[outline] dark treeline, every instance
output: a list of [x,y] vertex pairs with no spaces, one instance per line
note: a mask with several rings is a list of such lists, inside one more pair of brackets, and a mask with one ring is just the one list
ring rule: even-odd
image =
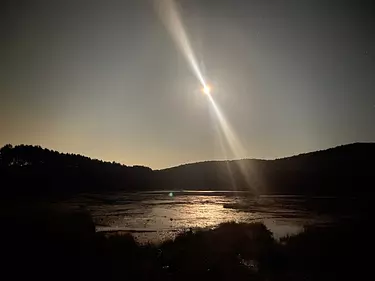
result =
[[7,145],[0,149],[0,169],[2,193],[17,195],[17,196],[26,195],[33,196],[57,194],[62,195],[67,195],[78,192],[88,192],[121,190],[146,188],[148,186],[152,171],[150,168],[139,166],[130,167],[113,162],[106,162],[74,154],[66,154],[55,151],[44,149],[39,146],[21,145],[15,146]]
[[82,192],[89,192],[155,190],[249,190],[256,194],[293,194],[316,195],[364,195],[372,193],[373,172],[375,168],[375,144],[357,143],[276,160],[249,160],[215,161],[188,164],[163,170],[153,171],[149,168],[140,166],[131,167],[112,162],[106,162],[74,154],[65,154],[43,148],[39,146],[21,145],[15,146],[7,145],[0,149],[0,171],[2,194],[25,195],[37,196],[55,194],[61,195]]

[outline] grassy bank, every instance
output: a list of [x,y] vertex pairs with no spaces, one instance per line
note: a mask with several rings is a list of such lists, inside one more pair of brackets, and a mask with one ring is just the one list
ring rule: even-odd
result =
[[180,235],[174,241],[167,241],[160,245],[138,245],[130,234],[120,233],[109,235],[95,232],[95,227],[89,215],[84,213],[47,211],[43,210],[2,216],[3,231],[1,235],[4,274],[9,275],[12,280],[36,277],[40,280],[214,280],[329,280],[341,278],[357,279],[365,275],[370,270],[370,259],[366,255],[371,253],[372,239],[371,234],[363,224],[345,224],[321,228],[317,227],[307,229],[298,235],[284,238],[279,241],[274,239],[271,232],[262,224],[225,223],[211,230],[189,231]]

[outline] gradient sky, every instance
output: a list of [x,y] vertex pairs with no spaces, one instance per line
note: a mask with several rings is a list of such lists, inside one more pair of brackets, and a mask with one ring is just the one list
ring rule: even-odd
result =
[[[195,161],[230,158],[234,155],[224,155],[218,142],[217,121],[208,100],[200,92],[200,85],[178,48],[157,15],[151,0],[97,1],[20,1],[1,1],[0,12],[0,144],[36,144],[63,152],[79,153],[95,158],[119,162],[129,165],[139,164],[159,168]],[[205,1],[186,0],[178,1],[184,23],[203,72],[214,88],[213,95],[246,150],[243,157],[260,158],[275,158],[360,141],[375,141],[375,11],[372,1],[282,0],[251,0]]]

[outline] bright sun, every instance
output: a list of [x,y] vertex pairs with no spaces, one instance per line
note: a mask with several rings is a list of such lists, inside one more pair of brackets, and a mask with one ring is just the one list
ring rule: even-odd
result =
[[203,87],[202,90],[203,93],[209,95],[211,92],[211,87],[208,85],[207,85]]

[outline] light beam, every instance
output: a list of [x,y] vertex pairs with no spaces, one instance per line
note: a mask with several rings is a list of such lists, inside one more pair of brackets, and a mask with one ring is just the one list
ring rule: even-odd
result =
[[207,85],[200,69],[188,37],[178,10],[177,6],[173,0],[154,0],[155,7],[162,21],[170,33],[176,44],[180,47],[181,51],[191,68],[203,87],[206,89]]
[[211,91],[211,87],[208,85],[207,85],[202,88],[202,92],[207,95],[210,95]]
[[[173,0],[154,0],[155,7],[158,13],[160,18],[169,32],[182,53],[193,72],[202,85],[202,91],[208,98],[213,108],[222,132],[225,137],[230,148],[237,159],[241,159],[245,155],[245,151],[242,146],[231,127],[224,116],[222,112],[214,100],[211,94],[212,90],[204,78],[200,69],[184,26],[177,6]],[[241,160],[238,165],[249,187],[251,186],[248,172],[248,168]]]
[[[228,145],[236,159],[242,159],[246,152],[241,143],[232,129],[230,125],[224,116],[221,110],[212,97],[211,93],[207,93],[208,100],[209,100],[213,108],[218,121],[222,132],[228,144]],[[242,161],[239,161],[238,164],[239,169],[245,180],[249,188],[250,186],[257,195],[258,192],[257,187],[252,184],[249,173],[250,171],[250,167],[247,167],[246,163]],[[231,175],[232,172],[228,164],[228,170]]]

